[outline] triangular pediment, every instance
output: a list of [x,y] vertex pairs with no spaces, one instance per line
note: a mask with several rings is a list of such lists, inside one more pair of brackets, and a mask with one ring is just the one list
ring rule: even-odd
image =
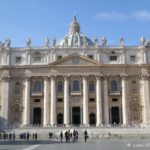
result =
[[72,54],[62,58],[62,59],[56,61],[50,64],[50,65],[59,66],[97,66],[102,65],[102,64],[96,61],[86,57],[82,55],[80,55],[76,53]]

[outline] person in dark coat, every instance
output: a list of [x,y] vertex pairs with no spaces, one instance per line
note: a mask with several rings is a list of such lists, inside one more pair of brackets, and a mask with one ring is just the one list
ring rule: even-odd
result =
[[85,129],[84,134],[85,143],[87,141],[88,135],[87,131]]
[[60,137],[61,143],[63,139],[63,134],[61,130]]

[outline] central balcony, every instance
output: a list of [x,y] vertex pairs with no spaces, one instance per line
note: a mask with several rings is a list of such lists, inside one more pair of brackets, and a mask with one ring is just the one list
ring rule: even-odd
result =
[[109,91],[109,95],[112,96],[121,96],[121,91]]
[[78,96],[82,95],[81,91],[71,91],[71,95],[74,96]]
[[39,96],[43,96],[43,92],[41,91],[38,92],[32,91],[31,96],[37,96],[35,97]]

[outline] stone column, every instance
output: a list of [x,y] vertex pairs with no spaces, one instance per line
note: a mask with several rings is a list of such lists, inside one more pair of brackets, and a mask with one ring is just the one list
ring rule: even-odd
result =
[[25,125],[25,126],[30,124],[30,78],[28,77],[26,77],[24,81],[24,85],[25,89],[24,87],[25,92],[24,101],[24,112],[23,121],[23,125]]
[[9,77],[3,77],[2,80],[2,98],[1,96],[2,104],[1,111],[1,115],[4,121],[2,121],[2,126],[6,127],[8,123],[8,117],[9,103]]
[[96,76],[96,110],[97,114],[96,115],[97,119],[96,126],[100,126],[102,123],[102,100],[101,85],[101,77],[100,76]]
[[50,122],[51,126],[55,126],[56,124],[56,81],[55,76],[51,76],[51,121]]
[[49,78],[48,77],[44,77],[44,106],[43,121],[43,125],[46,126],[49,124],[49,110],[48,106],[49,102],[49,87],[48,89],[49,85],[48,87],[49,82]]
[[149,89],[150,91],[149,86],[149,75],[143,75],[142,78],[141,94],[141,95],[143,107],[143,123],[145,124],[149,124],[150,126],[150,94]]
[[67,127],[69,124],[69,85],[68,76],[65,76],[64,79],[64,123]]
[[109,109],[108,96],[108,79],[105,75],[104,80],[104,122],[105,124],[109,124]]
[[83,76],[83,125],[88,126],[89,124],[89,120],[88,105],[88,89],[87,80],[87,76]]
[[127,89],[127,80],[126,76],[121,76],[122,80],[122,117],[123,123],[125,126],[128,122],[128,118],[127,107],[127,92],[128,94]]

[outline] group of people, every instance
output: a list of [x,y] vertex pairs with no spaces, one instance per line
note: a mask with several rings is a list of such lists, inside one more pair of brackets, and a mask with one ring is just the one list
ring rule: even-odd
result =
[[8,140],[11,141],[15,141],[16,137],[15,133],[14,132],[12,133],[6,133],[6,131],[3,135],[3,137],[1,133],[0,134],[0,139]]
[[63,142],[63,136],[65,139],[66,143],[67,143],[71,142],[72,139],[72,142],[76,142],[78,141],[78,131],[77,130],[73,130],[73,131],[72,133],[69,129],[68,131],[65,131],[64,134],[61,130],[60,137],[61,142]]

